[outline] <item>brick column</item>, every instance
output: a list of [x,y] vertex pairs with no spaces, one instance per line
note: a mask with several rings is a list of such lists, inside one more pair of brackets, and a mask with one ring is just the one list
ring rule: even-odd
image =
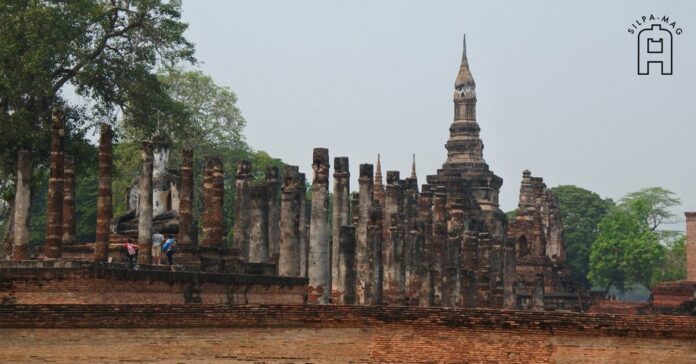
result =
[[531,303],[532,310],[539,311],[544,311],[544,274],[538,273],[535,277],[534,284],[532,292]]
[[366,296],[368,299],[367,304],[374,305],[381,305],[384,301],[383,297],[384,275],[383,252],[383,240],[382,213],[383,209],[377,200],[373,200],[369,212],[369,219],[367,229],[367,240],[368,250],[371,254],[369,258],[369,265],[368,269],[371,273]]
[[280,182],[278,166],[267,166],[265,173],[265,180],[268,191],[267,195],[268,223],[269,260],[271,262],[277,264],[280,250]]
[[418,230],[416,221],[418,193],[417,179],[414,177],[404,178],[402,206],[403,213],[402,217],[404,245],[404,289],[406,304],[417,306],[418,296],[417,297],[418,289],[417,288],[420,284],[420,279],[417,270],[420,261],[421,249],[417,246],[420,242],[420,231]]
[[63,229],[62,242],[63,246],[73,244],[76,238],[75,215],[75,192],[76,187],[75,166],[75,160],[73,156],[66,155],[64,159],[64,173],[63,196],[63,210],[62,214],[63,220]]
[[28,251],[30,234],[29,231],[29,223],[31,199],[31,188],[32,168],[30,152],[27,149],[18,151],[16,188],[14,205],[13,234],[12,261],[24,260],[28,258]]
[[404,241],[404,227],[401,220],[402,216],[402,211],[403,193],[398,171],[387,171],[387,179],[385,203],[383,220],[386,225],[386,235],[383,241],[384,277],[383,289],[384,291],[384,299],[386,303],[403,305],[405,297],[405,273],[404,250],[405,246]]
[[492,242],[491,249],[491,274],[490,279],[491,301],[490,308],[502,308],[504,295],[503,278],[504,274],[503,267],[503,248],[499,241],[496,240]]
[[490,307],[491,299],[491,247],[490,234],[486,232],[483,232],[479,234],[478,250],[477,252],[478,258],[477,287],[477,307]]
[[181,186],[179,215],[178,245],[192,247],[194,244],[192,235],[194,230],[193,219],[193,187],[194,183],[193,176],[193,150],[189,148],[183,148],[182,153],[181,180]]
[[[106,123],[102,123],[100,136],[98,161],[99,165],[96,232],[94,261],[103,262],[108,261],[110,236],[110,222],[113,214],[112,199],[113,146],[113,133],[111,125]],[[126,193],[126,200],[131,193]]]
[[304,173],[299,173],[298,177],[301,190],[300,193],[300,210],[299,225],[300,232],[299,239],[299,250],[300,274],[303,278],[308,276],[308,262],[309,240],[307,217],[306,198],[306,177]]
[[224,231],[223,221],[224,195],[224,179],[223,162],[219,156],[207,156],[205,159],[203,187],[203,195],[204,211],[202,217],[202,232],[201,247],[219,249],[224,247],[223,243]]
[[328,304],[330,300],[331,288],[331,244],[328,227],[329,199],[328,184],[329,166],[329,151],[325,148],[315,148],[313,152],[313,163],[314,177],[312,185],[312,192],[308,265],[308,274],[309,282],[307,299],[309,303]]
[[242,260],[247,261],[249,256],[249,187],[252,176],[251,171],[251,162],[247,160],[239,160],[237,163],[237,169],[235,177],[235,192],[234,223],[233,248],[239,251]]
[[269,225],[268,221],[269,217],[268,193],[269,187],[264,183],[251,185],[249,189],[249,238],[249,253],[248,262],[255,263],[269,263],[269,238],[268,240]]
[[372,276],[371,247],[368,238],[368,226],[370,219],[370,209],[372,205],[373,197],[373,166],[370,164],[361,164],[359,168],[360,172],[358,182],[359,185],[357,214],[354,209],[354,215],[357,215],[356,240],[357,241],[356,254],[356,267],[357,271],[356,290],[356,303],[362,305],[367,305],[372,300],[371,293]]
[[138,241],[138,264],[152,264],[152,230],[153,208],[152,182],[153,176],[153,144],[145,141],[141,155],[142,159],[142,171],[140,176],[139,195]]
[[685,212],[686,220],[686,256],[687,276],[687,280],[692,281],[696,281],[696,212]]
[[503,279],[504,293],[504,308],[509,309],[517,309],[517,299],[515,287],[516,275],[516,257],[515,253],[514,240],[509,239],[506,242],[504,249],[504,275]]
[[64,162],[64,142],[65,132],[60,111],[55,109],[52,114],[51,133],[50,156],[50,177],[49,181],[47,202],[46,231],[44,251],[47,258],[59,259],[62,255],[62,232],[63,220],[62,216],[63,192],[63,182],[64,176],[63,172]]
[[463,238],[464,230],[464,218],[461,200],[457,199],[448,199],[448,209],[447,229],[448,237],[445,251],[443,284],[442,306],[447,307],[461,307],[460,292],[460,249]]
[[478,306],[477,297],[478,285],[476,273],[478,268],[478,233],[473,231],[467,230],[465,234],[464,238],[461,242],[462,245],[461,252],[460,287],[463,307],[472,308]]
[[334,169],[332,227],[332,250],[331,254],[332,272],[332,290],[337,291],[343,291],[344,283],[342,279],[345,275],[341,270],[341,266],[339,257],[340,233],[342,227],[350,225],[350,204],[349,181],[350,174],[349,171],[349,161],[348,157],[334,157]]
[[446,203],[447,199],[446,191],[442,188],[436,188],[434,192],[432,214],[432,242],[431,246],[432,262],[433,296],[433,306],[441,306],[443,301],[443,291],[444,255],[444,249],[446,245],[447,237]]
[[280,212],[280,236],[278,266],[278,274],[281,276],[301,276],[300,271],[300,200],[304,198],[304,188],[300,184],[298,167],[286,165],[284,168],[284,180],[282,188]]
[[359,220],[359,193],[357,192],[353,192],[351,193],[350,202],[351,217],[350,224],[351,224],[357,228]]
[[[386,236],[388,230],[391,226],[390,222],[391,220],[391,215],[396,214],[398,217],[397,222],[401,223],[403,208],[402,204],[403,200],[403,193],[400,178],[400,173],[397,171],[387,171],[387,184],[385,188],[385,201],[383,206],[383,235]],[[389,264],[386,260],[385,265]]]
[[340,282],[340,286],[335,289],[333,297],[337,304],[355,304],[355,283],[356,273],[355,264],[356,242],[355,232],[356,228],[353,226],[342,226],[339,232],[339,249],[338,258],[339,268],[338,270],[339,274],[336,280]]
[[[393,213],[389,221],[390,226],[387,230],[387,236],[384,240],[383,244],[384,274],[384,281],[383,286],[385,302],[389,304],[403,305],[406,303],[405,290],[404,239],[405,236],[403,226],[399,222],[399,216]],[[387,187],[387,201],[389,195]]]
[[420,261],[420,267],[419,271],[420,277],[420,284],[418,296],[418,305],[421,307],[428,307],[432,306],[433,300],[432,251],[432,196],[431,186],[426,184],[422,186],[421,192],[418,198],[417,216],[417,220],[422,232],[422,251]]

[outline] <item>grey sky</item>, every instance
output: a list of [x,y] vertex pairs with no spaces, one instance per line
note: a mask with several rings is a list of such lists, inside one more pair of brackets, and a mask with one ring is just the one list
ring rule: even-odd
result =
[[[299,167],[310,176],[312,147],[329,147],[331,156],[350,156],[353,190],[356,186],[358,163],[373,162],[381,152],[383,170],[400,170],[403,175],[410,170],[411,153],[416,153],[419,182],[423,183],[446,160],[444,145],[453,116],[452,105],[453,82],[460,62],[462,33],[466,32],[469,61],[477,86],[478,105],[477,116],[485,146],[484,156],[493,171],[504,179],[501,195],[501,207],[506,211],[516,208],[522,169],[530,169],[534,175],[544,177],[547,185],[574,184],[616,199],[640,188],[658,185],[675,191],[684,202],[679,211],[696,209],[696,68],[696,2],[576,1],[507,1],[503,2],[425,1],[199,1],[184,2],[184,18],[191,26],[186,36],[195,43],[202,70],[237,93],[241,110],[249,123],[246,132],[249,144]],[[684,32],[674,38],[674,76],[636,76],[636,37],[626,31],[636,19],[649,14],[669,16]]]

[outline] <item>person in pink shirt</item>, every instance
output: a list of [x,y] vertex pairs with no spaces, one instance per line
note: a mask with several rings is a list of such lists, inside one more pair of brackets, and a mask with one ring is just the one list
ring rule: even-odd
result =
[[135,266],[137,259],[138,247],[133,240],[129,238],[125,244],[124,243],[124,247],[126,251],[129,263],[131,267],[135,267]]

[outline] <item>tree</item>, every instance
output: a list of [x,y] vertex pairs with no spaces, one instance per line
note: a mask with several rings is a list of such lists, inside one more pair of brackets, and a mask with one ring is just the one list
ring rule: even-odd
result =
[[686,279],[686,240],[683,234],[675,239],[666,243],[665,250],[664,262],[662,266],[658,268],[656,280],[660,282],[665,281],[674,281]]
[[[32,165],[38,170],[44,167],[48,157],[49,123],[51,109],[57,106],[65,110],[65,128],[69,140],[71,135],[80,135],[88,125],[88,118],[70,111],[77,110],[67,103],[61,94],[65,85],[71,84],[78,94],[93,102],[96,111],[101,114],[109,113],[115,105],[127,112],[138,112],[127,108],[126,101],[133,99],[140,89],[141,81],[156,79],[151,71],[163,61],[174,63],[184,60],[194,62],[192,45],[182,35],[188,25],[180,21],[181,0],[164,1],[160,0],[60,0],[54,1],[26,0],[22,1],[5,1],[0,3],[0,136],[0,178],[11,179],[15,176],[14,166],[18,150],[28,149],[33,159]],[[5,201],[12,200],[4,193]],[[79,161],[84,155],[76,155]]]
[[622,291],[634,284],[640,284],[648,288],[662,277],[672,277],[678,273],[678,266],[674,268],[665,266],[667,254],[678,255],[678,249],[670,246],[677,233],[659,229],[662,224],[676,217],[669,209],[681,202],[673,193],[658,187],[641,190],[627,195],[602,220],[599,225],[599,234],[592,246],[589,278],[594,284],[602,286],[606,290],[613,286]]
[[5,1],[0,4],[0,95],[0,134],[13,137],[0,140],[0,148],[3,152],[0,162],[0,170],[10,171],[19,149],[29,149],[36,161],[45,161],[47,154],[48,124],[51,107],[63,101],[60,94],[65,84],[72,84],[79,94],[105,105],[122,105],[124,99],[145,75],[162,60],[176,61],[181,60],[193,60],[193,46],[182,36],[187,25],[180,21],[180,1],[141,0],[121,1],[92,0],[52,1],[27,0],[23,1]]
[[672,192],[661,187],[649,187],[636,192],[630,193],[621,199],[620,203],[624,204],[633,205],[633,209],[637,211],[642,211],[642,216],[646,221],[651,231],[657,231],[658,227],[663,224],[671,224],[677,222],[677,216],[670,209],[681,204],[680,199]]
[[[141,82],[140,97],[125,104],[141,103],[145,106],[158,105],[157,117],[151,117],[153,112],[129,113],[119,123],[123,138],[114,145],[114,159],[115,177],[113,183],[115,193],[122,193],[139,173],[139,161],[132,156],[138,155],[142,140],[151,138],[156,132],[168,139],[173,146],[169,165],[181,164],[180,148],[193,148],[194,190],[193,213],[195,221],[203,210],[201,173],[206,155],[220,155],[224,161],[225,181],[224,215],[229,219],[233,216],[235,185],[234,180],[237,161],[241,159],[249,159],[254,167],[254,179],[263,179],[265,175],[265,168],[271,165],[282,167],[282,161],[274,158],[262,151],[254,151],[244,140],[243,129],[247,123],[236,104],[237,98],[234,92],[227,87],[217,85],[211,77],[197,70],[187,71],[174,67],[165,67],[158,72],[157,82]],[[114,214],[118,215],[124,212],[123,199],[116,197],[114,201]],[[227,227],[232,226],[232,221],[226,221]],[[134,110],[146,110],[134,106]]]
[[551,189],[557,200],[560,213],[563,222],[566,247],[566,261],[570,269],[571,274],[574,280],[588,286],[587,275],[589,271],[590,254],[592,243],[596,240],[598,232],[598,224],[614,205],[612,199],[602,199],[597,193],[572,185],[562,185]]

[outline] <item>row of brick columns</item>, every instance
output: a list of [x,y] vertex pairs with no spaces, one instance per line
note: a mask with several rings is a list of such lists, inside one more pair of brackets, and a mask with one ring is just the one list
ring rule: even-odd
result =
[[[465,215],[471,202],[462,197],[448,196],[444,188],[425,185],[419,194],[415,172],[403,181],[397,171],[387,171],[387,184],[383,192],[381,182],[375,183],[373,165],[359,165],[358,193],[350,195],[348,157],[334,158],[333,207],[331,225],[329,221],[329,151],[325,147],[313,150],[311,204],[306,206],[305,178],[296,166],[284,166],[282,185],[276,167],[266,169],[265,181],[254,181],[251,163],[245,159],[236,163],[234,221],[231,250],[246,262],[276,264],[279,275],[308,277],[307,301],[311,303],[382,304],[465,307],[513,307],[514,253],[483,231],[470,228],[472,216]],[[64,156],[64,132],[59,113],[54,113],[52,121],[48,217],[45,253],[48,258],[60,258],[62,244],[74,241],[75,172],[74,159]],[[224,249],[224,173],[222,160],[216,156],[207,156],[203,173],[203,191],[204,211],[201,221],[202,233],[200,248]],[[95,261],[104,261],[108,258],[109,226],[112,212],[111,189],[112,129],[105,123],[101,130],[99,153],[99,185]],[[151,264],[153,150],[158,146],[146,141],[142,149],[138,226],[139,264]],[[19,152],[13,259],[26,259],[28,233],[20,222],[28,216],[29,193],[28,182],[31,177],[31,164],[28,152]],[[183,245],[192,244],[193,152],[186,148],[183,152],[180,228],[179,240]]]
[[[75,196],[76,182],[74,157],[64,153],[65,133],[61,111],[57,109],[52,112],[50,137],[49,182],[48,189],[45,243],[43,249],[43,254],[46,258],[53,259],[61,258],[63,245],[73,243],[75,239]],[[30,182],[32,177],[32,164],[30,151],[22,150],[18,152],[17,165],[17,180],[14,209],[12,220],[13,237],[11,259],[16,260],[23,260],[29,258],[29,229],[28,225],[31,196]]]
[[419,194],[415,174],[403,180],[396,171],[387,171],[387,182],[384,192],[384,207],[380,203],[381,193],[375,190],[374,169],[371,164],[359,165],[358,192],[350,196],[348,158],[340,157],[334,158],[333,207],[330,229],[328,205],[329,152],[324,148],[316,148],[313,153],[314,176],[311,188],[311,206],[308,243],[302,233],[307,212],[303,206],[305,189],[299,178],[298,168],[290,165],[285,167],[280,208],[280,230],[278,268],[279,275],[308,277],[307,303],[329,303],[371,305],[381,304],[458,307],[514,307],[514,291],[514,256],[500,241],[494,241],[483,228],[470,206],[475,202],[468,196],[450,196],[444,187],[435,187],[425,184]]
[[[63,246],[74,243],[76,235],[75,218],[76,194],[76,165],[74,157],[65,154],[65,133],[62,116],[58,109],[52,113],[49,169],[50,173],[47,203],[47,216],[46,233],[43,255],[49,259],[58,259],[62,257]],[[93,260],[99,262],[107,261],[109,254],[110,228],[112,213],[113,131],[111,125],[103,123],[100,128],[100,135],[98,155],[98,184],[95,246]],[[32,165],[30,152],[22,149],[18,152],[17,167],[17,184],[13,222],[13,239],[11,259],[19,260],[28,259],[29,236],[28,222],[31,197],[30,182],[32,175]],[[152,193],[153,149],[157,146],[148,141],[144,143],[141,153],[142,167],[140,183],[138,239],[139,251],[139,263],[151,264],[152,260],[151,251],[152,219]],[[193,196],[192,153],[191,149],[184,149],[183,154],[180,229],[179,237],[182,245],[190,245],[192,241],[193,226],[192,205]]]

